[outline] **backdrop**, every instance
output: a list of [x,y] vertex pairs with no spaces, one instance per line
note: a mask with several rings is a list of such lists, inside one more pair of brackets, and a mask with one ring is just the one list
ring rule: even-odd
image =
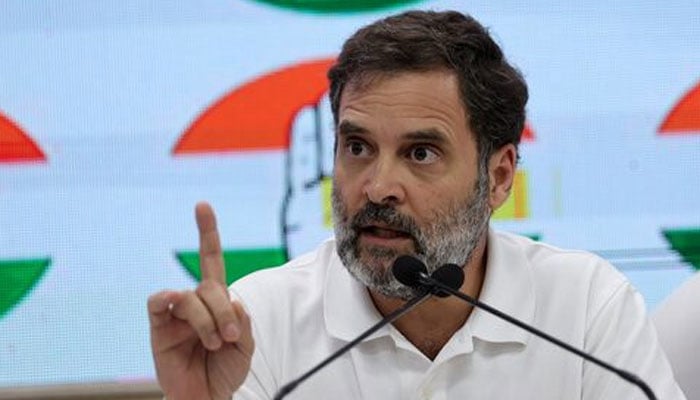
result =
[[531,1],[272,0],[142,1],[8,1],[0,4],[0,386],[153,379],[145,304],[148,294],[166,288],[193,288],[199,276],[193,205],[199,200],[209,200],[217,211],[230,281],[258,268],[272,267],[309,249],[332,232],[329,214],[332,132],[325,73],[345,38],[359,27],[383,15],[411,7],[462,10],[483,22],[528,80],[531,94],[521,164],[512,198],[496,214],[493,225],[557,245],[600,253],[626,274],[645,296],[650,309],[700,267],[700,0],[665,2],[593,0],[566,6],[561,2]]

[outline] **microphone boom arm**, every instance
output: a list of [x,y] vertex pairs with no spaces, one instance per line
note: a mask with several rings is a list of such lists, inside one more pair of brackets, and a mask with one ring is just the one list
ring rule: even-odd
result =
[[484,303],[453,288],[437,279],[431,277],[422,272],[420,278],[420,283],[424,285],[453,295],[504,320],[521,328],[577,355],[603,368],[615,373],[623,379],[639,387],[646,395],[651,400],[657,400],[657,399],[650,387],[640,378],[634,374],[618,368],[548,334],[522,322]]
[[280,400],[296,388],[302,382],[347,351],[372,334],[384,326],[396,320],[415,307],[429,298],[433,294],[427,290],[425,293],[416,296],[402,306],[386,316],[376,324],[372,326],[356,338],[342,347],[322,361],[303,375],[281,387],[274,396],[273,400]]

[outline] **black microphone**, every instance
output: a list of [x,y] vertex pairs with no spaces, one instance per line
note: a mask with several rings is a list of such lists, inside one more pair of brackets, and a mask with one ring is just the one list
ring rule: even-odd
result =
[[458,290],[464,282],[464,275],[461,269],[455,271],[450,268],[440,268],[434,272],[430,277],[427,273],[427,269],[424,263],[413,256],[408,255],[404,255],[397,258],[392,269],[395,278],[401,283],[407,286],[431,291],[433,295],[440,297],[449,297],[451,293],[437,287],[434,283],[436,281],[449,286],[454,290]]
[[[625,380],[639,387],[650,400],[657,400],[651,388],[641,378],[627,371],[620,369],[562,341],[482,302],[463,293],[458,290],[464,280],[464,273],[461,267],[454,264],[445,264],[434,272],[431,276],[427,274],[425,266],[412,266],[410,272],[411,276],[404,278],[403,284],[412,283],[416,287],[429,287],[433,292],[439,291],[453,295],[465,301],[529,332],[541,338],[602,367],[616,374]],[[414,259],[411,264],[422,264],[420,260]],[[459,285],[454,284],[459,281]]]
[[427,299],[433,294],[429,287],[420,284],[411,280],[412,285],[407,285],[402,279],[416,279],[422,275],[427,275],[427,271],[424,264],[412,257],[407,257],[403,256],[396,259],[392,266],[392,273],[398,281],[408,286],[419,289],[419,293],[401,307],[387,315],[356,338],[342,347],[312,368],[307,372],[299,377],[281,387],[274,396],[272,400],[279,400],[283,398],[297,387],[301,383],[359,343],[364,339],[381,328],[397,319]]

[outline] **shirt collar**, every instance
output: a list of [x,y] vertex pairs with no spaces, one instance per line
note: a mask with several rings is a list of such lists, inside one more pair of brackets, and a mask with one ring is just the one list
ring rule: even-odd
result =
[[[532,323],[535,313],[535,293],[530,264],[521,247],[513,236],[496,232],[490,229],[488,235],[486,272],[479,300],[528,324]],[[350,275],[335,251],[330,258],[324,291],[324,318],[327,330],[330,335],[349,342],[382,318],[376,309],[365,286]],[[475,308],[466,324],[457,334],[472,336],[491,342],[514,342],[526,344],[530,335],[527,332],[483,310]],[[366,341],[390,335],[390,328],[386,326],[364,340]]]
[[[532,324],[535,314],[536,300],[531,266],[517,238],[509,234],[497,233],[490,229],[487,247],[487,266],[483,285],[480,293],[479,300],[527,324]],[[467,324],[472,335],[486,341],[495,342],[514,342],[526,344],[530,334],[504,320],[481,309],[475,308],[470,317]]]

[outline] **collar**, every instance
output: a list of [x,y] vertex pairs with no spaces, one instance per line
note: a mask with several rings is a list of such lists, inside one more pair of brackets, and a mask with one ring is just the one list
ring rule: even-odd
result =
[[[525,254],[519,237],[503,233],[498,233],[489,228],[487,246],[487,261],[486,272],[479,300],[528,324],[534,320],[536,300],[531,266]],[[333,249],[328,268],[323,296],[324,318],[328,333],[332,336],[349,342],[382,318],[376,309],[365,286],[349,274],[339,257],[333,243]],[[513,342],[526,344],[531,334],[481,309],[474,309],[466,324],[456,334],[457,338],[467,339],[471,336],[490,342]],[[391,329],[386,325],[363,341],[367,341],[390,335]]]

